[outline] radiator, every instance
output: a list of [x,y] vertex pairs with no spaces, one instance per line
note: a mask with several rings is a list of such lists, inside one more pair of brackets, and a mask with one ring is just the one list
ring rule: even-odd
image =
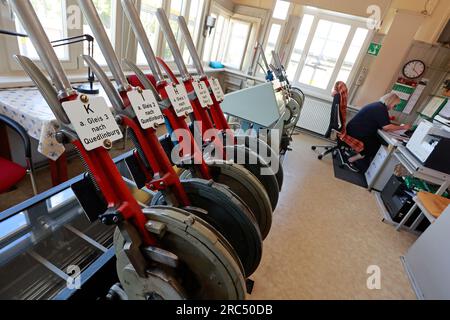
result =
[[301,115],[297,124],[298,127],[323,135],[325,134],[329,126],[330,121],[331,107],[331,103],[313,98],[307,95],[302,110]]

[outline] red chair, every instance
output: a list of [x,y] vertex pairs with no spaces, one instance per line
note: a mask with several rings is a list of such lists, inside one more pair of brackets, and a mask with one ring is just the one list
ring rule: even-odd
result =
[[26,168],[12,161],[2,157],[0,157],[0,194],[9,191],[28,174],[30,178],[34,194],[37,195],[37,188],[33,173],[33,166],[31,156],[31,144],[30,139],[25,129],[15,121],[3,115],[0,115],[0,122],[6,125],[18,134],[21,138],[23,142],[26,161]]

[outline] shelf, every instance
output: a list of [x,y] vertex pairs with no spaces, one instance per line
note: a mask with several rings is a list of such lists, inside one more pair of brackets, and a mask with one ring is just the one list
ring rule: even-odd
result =
[[[390,215],[386,207],[383,202],[383,201],[381,197],[381,193],[377,191],[372,191],[375,197],[377,204],[379,208],[379,212],[384,223],[397,227],[398,223],[394,221],[393,220]],[[406,226],[402,226],[401,229],[412,233],[416,235],[420,235],[420,232],[413,230],[410,228]]]

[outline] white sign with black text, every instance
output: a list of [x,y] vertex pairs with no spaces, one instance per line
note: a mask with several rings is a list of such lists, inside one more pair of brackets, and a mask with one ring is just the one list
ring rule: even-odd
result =
[[80,99],[61,103],[63,108],[74,127],[85,149],[89,151],[99,147],[104,147],[110,145],[105,143],[106,139],[112,142],[122,139],[123,135],[112,113],[103,97],[93,97],[83,103]]
[[224,94],[223,90],[217,78],[213,78],[208,82],[210,82],[211,88],[214,95],[217,101],[219,102],[223,101],[225,97]]
[[159,107],[158,102],[156,98],[151,90],[143,90],[141,91],[135,90],[128,92],[128,96],[129,100],[142,128],[145,129],[154,128],[164,123],[164,118],[162,113]]
[[208,89],[204,81],[193,81],[192,84],[197,97],[200,103],[203,108],[206,108],[213,105],[213,101],[212,100]]
[[169,85],[165,88],[168,95],[170,101],[178,117],[186,116],[193,112],[193,109],[190,102],[187,92],[183,84],[179,84],[175,85]]

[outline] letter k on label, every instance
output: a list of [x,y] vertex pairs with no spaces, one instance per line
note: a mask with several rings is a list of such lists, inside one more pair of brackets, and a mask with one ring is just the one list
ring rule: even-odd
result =
[[91,106],[89,103],[88,105],[84,105],[85,110],[87,114],[91,113],[95,113],[94,112],[90,107]]

